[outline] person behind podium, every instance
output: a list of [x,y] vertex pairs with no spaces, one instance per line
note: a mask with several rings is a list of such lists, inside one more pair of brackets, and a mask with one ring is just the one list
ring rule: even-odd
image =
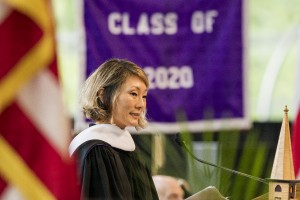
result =
[[146,100],[149,84],[146,74],[140,67],[130,61],[122,59],[110,59],[102,64],[96,71],[92,73],[86,81],[82,90],[80,103],[84,114],[87,118],[92,120],[94,124],[77,135],[72,141],[70,145],[70,154],[76,158],[79,166],[81,181],[81,193],[82,199],[135,199],[156,200],[158,197],[151,175],[147,167],[138,156],[135,150],[135,144],[129,131],[125,128],[131,126],[140,129],[146,127],[147,121],[145,117],[146,111]]
[[156,175],[154,176],[153,177],[154,183],[158,193],[159,199],[160,200],[183,200],[184,198],[184,191],[178,179],[175,178],[171,176],[163,175]]

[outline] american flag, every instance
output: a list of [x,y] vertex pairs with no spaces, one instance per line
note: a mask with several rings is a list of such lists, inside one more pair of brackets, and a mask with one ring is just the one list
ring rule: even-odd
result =
[[295,175],[296,179],[300,179],[300,107],[299,107],[297,116],[296,117],[293,124],[292,137],[292,145],[293,157],[294,163]]
[[78,181],[77,181],[74,162],[68,156],[68,147],[71,137],[71,130],[70,121],[67,117],[61,97],[61,89],[59,84],[56,58],[53,19],[50,1],[46,0],[1,0],[0,5],[0,199],[67,199],[79,199]]

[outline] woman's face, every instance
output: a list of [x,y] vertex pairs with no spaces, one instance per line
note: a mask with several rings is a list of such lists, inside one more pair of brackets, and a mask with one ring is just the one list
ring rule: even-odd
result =
[[127,126],[138,126],[138,121],[141,117],[144,112],[145,112],[146,106],[147,88],[144,82],[139,78],[135,76],[130,76],[132,77],[128,77],[124,84],[121,87],[112,110],[112,116],[111,123],[116,125],[123,129]]

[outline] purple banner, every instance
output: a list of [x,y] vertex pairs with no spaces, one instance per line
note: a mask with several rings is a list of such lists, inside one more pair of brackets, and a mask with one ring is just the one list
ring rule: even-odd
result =
[[166,131],[178,131],[177,122],[182,115],[188,121],[187,125],[191,131],[200,131],[206,129],[239,128],[244,128],[249,125],[247,118],[244,90],[244,73],[243,4],[243,0],[225,0],[221,1],[215,0],[197,1],[161,0],[125,0],[121,1],[111,0],[84,0],[84,22],[86,38],[86,77],[103,62],[108,59],[114,57],[129,59],[145,69],[150,81],[150,88],[147,103],[149,121],[157,130]]

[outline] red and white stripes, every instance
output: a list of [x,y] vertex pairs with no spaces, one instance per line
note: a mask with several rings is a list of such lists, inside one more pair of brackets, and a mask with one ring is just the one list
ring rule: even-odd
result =
[[0,199],[79,199],[79,192],[74,163],[68,156],[68,147],[71,137],[70,121],[67,116],[64,108],[58,78],[52,17],[49,1],[45,0],[32,0],[28,1],[5,0],[0,3],[0,104]]

